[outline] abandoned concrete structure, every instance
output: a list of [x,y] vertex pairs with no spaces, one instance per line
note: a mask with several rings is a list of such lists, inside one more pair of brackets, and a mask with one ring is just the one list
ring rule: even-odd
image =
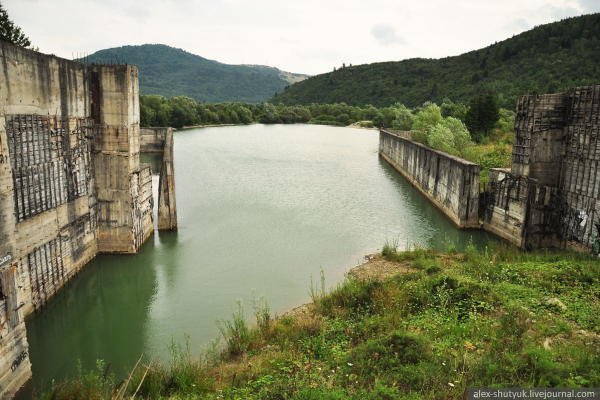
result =
[[483,227],[520,246],[528,248],[549,246],[588,249],[597,245],[600,205],[600,139],[600,85],[573,88],[561,94],[520,96],[516,111],[512,166],[510,170],[497,169],[490,172],[490,182],[482,214]]
[[433,149],[409,139],[408,132],[397,132],[380,130],[380,154],[385,159],[422,193],[440,209],[458,228],[479,228],[479,180],[480,166],[444,152]]
[[[520,96],[517,107],[511,169],[491,169],[488,191],[481,194],[478,203],[478,226],[520,247],[526,248],[547,247],[571,247],[584,250],[592,248],[598,252],[600,220],[600,139],[600,85],[573,88],[561,94]],[[380,135],[380,154],[386,159],[448,216],[459,227],[475,227],[474,220],[475,188],[479,191],[479,168],[466,161],[413,142],[406,133],[382,131]]]
[[177,230],[177,215],[175,195],[175,188],[173,158],[173,130],[170,128],[141,128],[141,153],[163,153],[160,174],[158,200],[158,222],[157,226],[159,230]]
[[[139,92],[137,67],[131,66],[90,66],[39,53],[1,42],[2,73],[0,78],[0,398],[11,398],[31,376],[24,318],[33,311],[40,308],[72,276],[100,252],[135,253],[154,230],[153,217],[152,179],[149,165],[140,164]],[[164,229],[177,229],[173,163],[173,143],[172,130],[166,130],[165,141],[154,148],[165,152],[160,190],[164,204],[159,214]]]

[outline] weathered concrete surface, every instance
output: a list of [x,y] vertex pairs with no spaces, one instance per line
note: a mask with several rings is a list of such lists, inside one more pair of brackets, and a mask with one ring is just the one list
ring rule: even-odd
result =
[[142,183],[140,177],[139,86],[137,68],[132,66],[94,66],[91,71],[92,113],[96,127],[94,146],[94,169],[103,173],[97,174],[96,181],[98,204],[98,244],[100,252],[135,253],[148,236],[144,233],[152,230],[144,226],[144,216],[152,212],[148,203],[141,202]]
[[543,95],[521,96],[518,101],[516,112],[513,146],[513,158],[511,170],[515,175],[521,175],[536,179],[541,185],[558,185],[563,152],[565,99],[563,95],[559,94]]
[[0,76],[0,398],[11,398],[31,375],[24,321],[24,317],[43,306],[56,291],[99,252],[134,253],[153,232],[153,207],[151,170],[149,166],[140,166],[139,99],[137,68],[130,66],[87,66],[0,42],[3,72]]
[[162,167],[160,174],[158,208],[158,230],[177,230],[177,213],[175,193],[175,182],[173,156],[173,131],[170,127],[166,133]]
[[163,153],[165,148],[165,143],[167,134],[167,130],[172,128],[166,128],[155,127],[151,128],[140,128],[140,139],[141,137],[140,146],[140,151],[143,153]]
[[399,135],[380,129],[380,155],[396,169],[447,216],[455,225],[461,228],[479,228],[479,178],[480,166],[470,162],[440,151],[428,147]]
[[[484,227],[522,247],[537,247],[552,246],[588,249],[597,243],[600,224],[600,171],[598,167],[600,160],[599,126],[600,112],[600,85],[573,88],[561,94],[521,96],[518,102],[515,124],[515,138],[513,148],[512,174],[490,173],[490,189],[484,205]],[[497,207],[497,202],[509,204],[504,216]],[[518,195],[515,191],[513,181],[524,182]],[[512,191],[505,195],[502,188],[512,184]],[[529,192],[523,191],[526,185]]]
[[151,128],[141,128],[141,153],[163,153],[161,171],[156,171],[159,175],[158,202],[158,219],[157,224],[159,230],[177,230],[177,213],[175,193],[174,158],[173,128],[153,127]]
[[500,169],[490,169],[488,190],[483,196],[481,217],[484,229],[520,247],[532,248],[557,245],[551,223],[553,199],[556,194],[556,187],[539,184],[538,180],[521,175],[512,174],[510,170]]
[[563,241],[563,245],[577,247],[581,245],[588,247],[593,246],[595,238],[599,237],[600,223],[600,174],[599,166],[600,158],[600,85],[573,88],[564,93],[565,99],[565,132],[564,155],[560,178],[560,197],[558,204],[560,219],[556,221],[557,233]]
[[152,175],[151,164],[140,164],[139,185],[140,188],[139,199],[141,214],[141,225],[138,229],[142,230],[142,243],[152,234],[154,229],[153,216],[154,200],[153,196]]
[[486,198],[485,198],[482,217],[483,221],[483,228],[516,245],[521,246],[523,242],[523,231],[525,224],[528,197],[529,193],[530,180],[525,177],[511,174],[509,170],[499,169],[490,169],[489,176],[489,184]]
[[3,72],[0,76],[0,289],[2,296],[0,311],[0,398],[10,398],[31,375],[24,321],[25,315],[45,302],[67,279],[96,254],[94,203],[90,198],[93,191],[93,181],[87,179],[91,164],[89,141],[89,111],[88,85],[83,65],[44,55],[0,42]]

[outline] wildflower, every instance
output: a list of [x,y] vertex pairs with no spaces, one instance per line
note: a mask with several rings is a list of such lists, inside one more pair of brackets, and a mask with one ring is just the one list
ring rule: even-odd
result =
[[442,365],[445,366],[446,366],[445,362],[442,362]]
[[455,386],[453,383],[449,382],[448,385],[452,387],[456,387]]
[[348,366],[352,367],[354,365],[352,363],[348,363]]

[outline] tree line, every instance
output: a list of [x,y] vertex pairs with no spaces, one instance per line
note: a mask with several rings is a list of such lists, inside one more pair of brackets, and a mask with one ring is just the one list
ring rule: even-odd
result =
[[499,127],[511,131],[514,118],[514,112],[499,108],[496,96],[488,92],[473,96],[468,105],[445,98],[440,106],[431,102],[410,109],[400,103],[380,108],[370,105],[363,107],[352,106],[345,103],[327,104],[318,104],[287,106],[283,104],[223,103],[210,104],[197,102],[189,97],[181,96],[168,99],[158,95],[140,95],[140,110],[141,126],[171,126],[177,128],[194,126],[264,123],[277,124],[305,123],[344,126],[355,124],[365,127],[384,127],[394,130],[413,131],[413,139],[433,147],[460,156],[470,141],[485,142],[494,128]]

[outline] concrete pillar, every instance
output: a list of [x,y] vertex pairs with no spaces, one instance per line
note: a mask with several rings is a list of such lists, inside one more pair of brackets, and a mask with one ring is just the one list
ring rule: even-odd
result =
[[511,173],[536,179],[540,185],[558,186],[564,150],[565,102],[566,97],[564,93],[559,94],[537,95],[527,95],[519,97],[515,119],[515,133],[513,145],[513,156]]
[[164,153],[163,154],[163,161],[160,175],[159,188],[158,213],[158,230],[177,230],[177,213],[176,208],[175,185],[173,158],[173,132],[172,128],[168,128],[166,133]]
[[98,244],[100,252],[135,253],[149,235],[144,227],[147,204],[143,204],[141,197],[143,190],[141,186],[139,156],[140,148],[139,111],[139,92],[138,69],[133,66],[93,66],[91,73],[91,84],[92,92],[91,113],[95,123],[94,142],[94,166],[97,178],[96,183],[98,198]]

